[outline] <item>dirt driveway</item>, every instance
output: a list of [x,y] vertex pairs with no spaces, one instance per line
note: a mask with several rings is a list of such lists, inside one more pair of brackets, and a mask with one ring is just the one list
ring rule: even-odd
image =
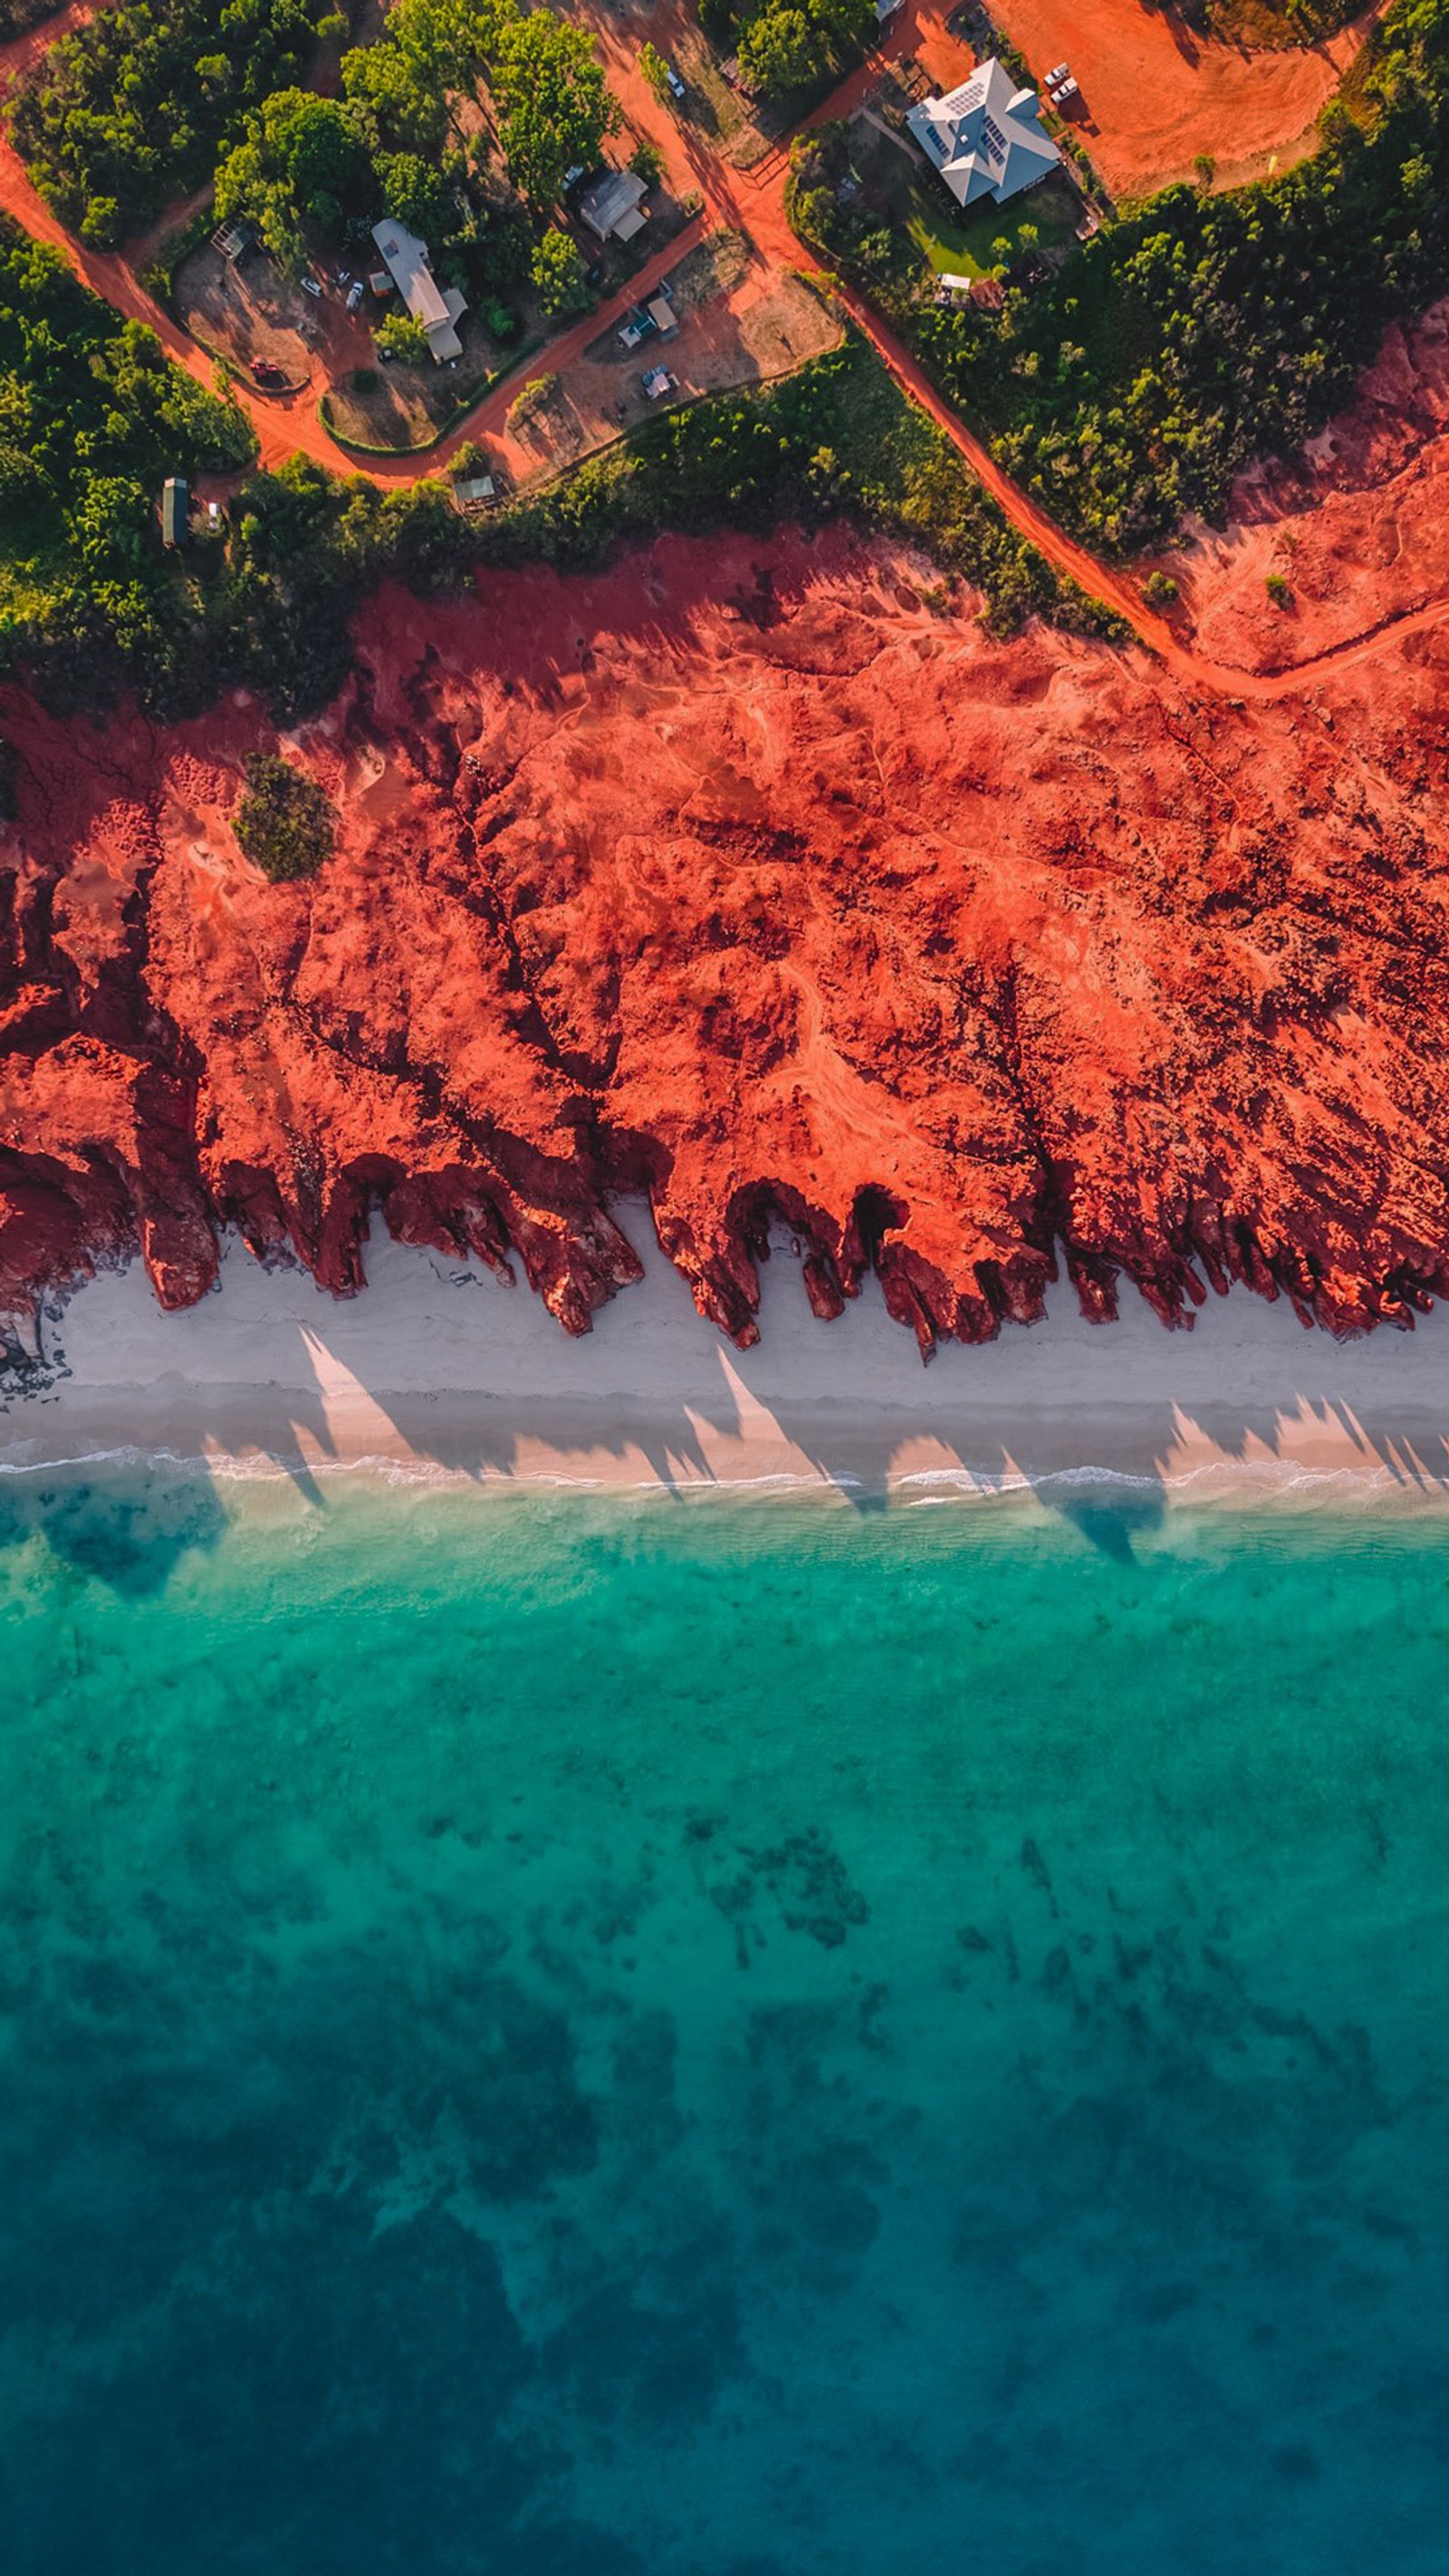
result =
[[643,390],[642,377],[660,365],[676,379],[674,401],[773,378],[836,344],[840,336],[840,322],[800,279],[772,268],[737,234],[717,234],[689,256],[669,280],[678,327],[666,337],[652,336],[632,351],[622,348],[613,324],[589,344],[529,429],[510,428],[488,444],[517,487],[525,487],[623,435],[656,408]]
[[1031,0],[994,0],[994,19],[1025,55],[1037,80],[1066,60],[1081,89],[1086,113],[1078,127],[1106,186],[1120,202],[1192,175],[1195,155],[1213,155],[1219,185],[1234,184],[1303,159],[1313,147],[1317,114],[1335,92],[1380,9],[1374,6],[1336,37],[1311,49],[1250,53],[1194,33],[1171,9],[1151,8],[1136,0]]

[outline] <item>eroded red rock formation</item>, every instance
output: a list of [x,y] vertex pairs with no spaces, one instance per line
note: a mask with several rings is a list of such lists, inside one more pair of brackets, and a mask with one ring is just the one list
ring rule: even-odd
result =
[[1005,646],[933,608],[903,559],[844,538],[665,544],[596,579],[492,578],[477,603],[445,607],[385,596],[364,619],[348,693],[289,747],[338,800],[338,854],[311,884],[272,887],[241,857],[229,827],[245,753],[274,737],[249,703],[166,733],[124,718],[99,731],[7,705],[21,757],[19,823],[0,839],[0,1311],[138,1247],[166,1304],[199,1297],[214,1277],[217,1229],[237,1225],[261,1255],[290,1248],[335,1292],[355,1290],[370,1209],[401,1238],[521,1263],[563,1325],[577,1331],[638,1266],[608,1210],[619,1191],[647,1189],[663,1246],[726,1332],[752,1339],[759,1251],[777,1214],[810,1241],[809,1293],[825,1316],[876,1266],[892,1311],[921,1335],[990,1336],[1004,1315],[1030,1320],[1063,1259],[1091,1312],[1107,1314],[1125,1272],[1170,1323],[1235,1278],[1346,1331],[1449,1292],[1449,877],[1443,846],[1449,627],[1417,633],[1272,704],[1196,700],[1147,662],[1037,630]]

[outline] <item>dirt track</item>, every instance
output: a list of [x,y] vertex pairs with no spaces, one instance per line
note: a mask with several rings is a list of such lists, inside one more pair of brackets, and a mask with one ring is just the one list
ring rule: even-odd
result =
[[[667,55],[691,21],[683,0],[661,0],[622,25],[599,9],[585,9],[632,127],[658,144],[677,190],[698,189],[706,210],[611,301],[553,341],[540,363],[561,374],[639,298],[649,295],[704,234],[710,219],[746,231],[763,260],[820,274],[785,216],[788,153],[779,149],[747,174],[732,169],[686,121],[656,101],[637,71],[638,48],[646,32]],[[1117,610],[1138,638],[1184,685],[1215,696],[1268,700],[1301,688],[1343,657],[1377,650],[1379,633],[1341,641],[1325,653],[1276,673],[1245,670],[1197,652],[1144,604],[1136,584],[1103,565],[1072,541],[1015,485],[939,397],[919,366],[873,312],[848,293],[843,303],[896,377],[941,427],[1010,519],[1060,571]],[[140,287],[124,256],[91,254],[73,240],[40,200],[9,140],[0,132],[0,207],[35,236],[59,247],[85,281],[122,313],[150,324],[173,359],[208,384],[214,363]],[[235,389],[257,432],[261,463],[274,467],[299,452],[335,471],[364,474],[378,485],[416,480],[417,459],[358,459],[340,447],[322,424],[311,391],[273,400],[240,383]],[[813,125],[848,115],[877,80],[879,61],[927,48],[938,75],[955,42],[944,29],[948,0],[908,0],[876,57],[860,66],[807,121]],[[1078,37],[1123,26],[1125,13],[1160,36],[1168,23],[1143,13],[1137,0],[1099,0],[1090,19],[1070,0],[1012,0],[1012,33],[1033,41],[1033,59],[1051,45],[1052,8],[1070,12],[1074,62],[1089,60]],[[524,378],[508,379],[423,459],[421,472],[440,472],[465,441],[487,435],[520,478],[537,460],[506,433],[506,414]],[[0,50],[0,91],[68,27],[90,15],[91,0],[79,3]],[[1264,67],[1307,76],[1308,57],[1276,55],[1256,58]],[[1332,47],[1312,56],[1312,75],[1329,85],[1338,77]],[[1416,611],[1416,624],[1432,624],[1449,611],[1449,601]],[[1337,44],[1361,41],[1362,21]]]

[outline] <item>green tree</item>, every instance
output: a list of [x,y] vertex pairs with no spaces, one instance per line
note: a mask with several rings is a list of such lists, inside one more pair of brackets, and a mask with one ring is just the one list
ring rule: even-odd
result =
[[539,7],[526,17],[505,25],[498,39],[493,77],[502,112],[500,132],[509,173],[535,213],[546,214],[559,200],[566,171],[575,164],[589,165],[598,160],[604,143],[621,126],[620,110],[607,88],[591,35]]
[[152,521],[152,501],[136,479],[124,476],[98,476],[88,479],[70,516],[70,533],[89,573],[112,578],[136,575],[143,562]]
[[335,840],[335,812],[320,783],[275,754],[251,755],[244,767],[246,790],[233,819],[233,830],[243,852],[274,883],[313,876],[332,852]]
[[422,82],[401,51],[385,41],[350,50],[341,61],[341,85],[353,125],[365,147],[372,153],[401,151],[434,156],[441,147],[448,123],[446,100],[440,89]]
[[407,314],[390,314],[381,321],[375,332],[376,346],[390,358],[401,363],[420,365],[430,355],[427,333],[423,324]]
[[822,65],[825,50],[813,23],[802,8],[786,5],[769,5],[750,24],[739,41],[739,60],[746,73],[767,95],[778,96],[802,87]]
[[556,227],[547,229],[534,249],[532,277],[542,311],[550,317],[561,317],[582,310],[591,299],[584,263],[571,236]]
[[385,40],[401,54],[418,82],[442,92],[462,92],[472,88],[483,72],[500,29],[516,12],[516,0],[438,0],[436,0],[394,0],[386,20]]
[[458,171],[451,155],[442,167],[413,154],[380,155],[374,165],[387,213],[432,244],[445,240],[456,230],[459,220]]
[[652,43],[646,40],[639,52],[639,69],[652,93],[661,103],[667,101],[670,95],[667,64],[664,57]]
[[312,222],[334,235],[349,204],[361,203],[369,182],[367,156],[345,105],[300,89],[280,90],[248,117],[244,139],[218,167],[215,207],[220,215],[251,213],[267,246],[285,266],[294,267],[300,257],[304,222]]

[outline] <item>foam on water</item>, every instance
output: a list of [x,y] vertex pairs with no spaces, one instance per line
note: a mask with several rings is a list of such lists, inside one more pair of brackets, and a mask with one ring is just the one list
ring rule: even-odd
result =
[[1449,1522],[1150,1511],[1106,1485],[957,1510],[952,1493],[636,1497],[333,1478],[315,1489],[116,1466],[9,1478],[0,1494],[0,1851],[5,2081],[0,2096],[0,2517],[19,2576],[312,2576],[367,2569],[556,2576],[1162,2575],[1438,2576],[1449,2497],[1449,2388],[1441,2337],[1449,2253],[1445,1691]]

